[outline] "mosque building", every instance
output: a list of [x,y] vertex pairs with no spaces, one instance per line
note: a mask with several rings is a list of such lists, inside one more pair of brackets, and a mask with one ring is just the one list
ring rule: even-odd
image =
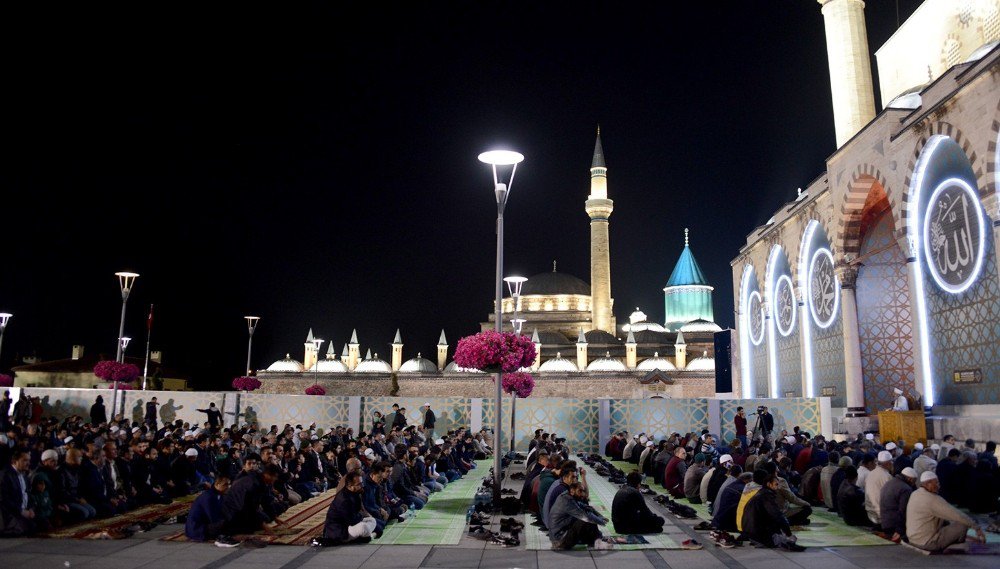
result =
[[[511,295],[502,299],[502,311],[505,316],[517,313],[526,321],[521,333],[530,334],[539,355],[532,367],[537,393],[561,396],[607,395],[608,387],[620,382],[617,392],[635,397],[658,396],[706,397],[715,395],[714,334],[722,329],[713,322],[712,288],[691,251],[688,230],[684,229],[684,247],[663,289],[665,314],[663,324],[649,321],[647,315],[637,308],[622,326],[617,325],[611,286],[609,225],[615,202],[609,197],[605,156],[598,129],[590,171],[591,187],[584,205],[591,224],[591,283],[559,270],[555,260],[550,270],[527,278],[516,301]],[[422,388],[469,396],[483,381],[468,382],[477,371],[461,369],[449,360],[449,343],[444,331],[440,334],[435,362],[419,354],[404,361],[402,335],[397,331],[388,361],[368,351],[363,359],[356,330],[338,355],[332,342],[321,359],[310,329],[304,344],[304,359],[300,362],[288,356],[258,373],[266,389],[297,391],[303,379],[331,382],[335,392],[353,393],[361,387],[349,377],[385,383],[389,378],[423,380]],[[480,325],[482,331],[496,329],[492,312]],[[504,328],[512,331],[512,323],[505,321]],[[562,381],[568,378],[577,380],[573,385]],[[651,373],[660,379],[650,380]]]
[[[820,0],[826,29],[837,146],[823,172],[752,232],[732,263],[737,325],[733,364],[735,393],[744,397],[828,396],[850,424],[871,421],[860,417],[891,407],[895,389],[901,389],[915,407],[932,409],[934,416],[996,415],[1000,397],[1000,209],[996,192],[1000,158],[1000,3],[996,0],[925,0],[875,54],[883,109],[876,114],[863,2],[856,0]],[[976,425],[965,435],[979,438]],[[944,430],[962,432],[955,424]]]

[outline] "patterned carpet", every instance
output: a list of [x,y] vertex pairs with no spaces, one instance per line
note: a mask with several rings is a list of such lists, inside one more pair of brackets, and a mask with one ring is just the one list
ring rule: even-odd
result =
[[[621,536],[615,530],[611,521],[611,505],[619,487],[613,484],[606,479],[596,474],[577,457],[571,457],[588,470],[587,479],[590,495],[590,503],[595,509],[609,520],[608,524],[600,528],[604,535]],[[639,544],[616,544],[612,546],[612,550],[661,549],[682,549],[680,543],[667,533],[658,534],[643,534],[642,537],[649,543]],[[548,536],[540,531],[536,526],[528,524],[524,531],[524,542],[526,550],[546,550],[551,549],[551,542]],[[574,549],[587,549],[582,544]]]
[[42,535],[39,537],[79,539],[100,539],[105,532],[114,533],[118,530],[140,522],[157,522],[162,519],[187,513],[196,496],[189,496],[176,499],[171,504],[151,504],[112,518],[93,520],[59,528]]
[[[847,525],[834,513],[829,512],[823,507],[814,508],[810,525],[806,526],[799,526],[793,532],[798,538],[798,544],[807,547],[871,546],[896,545],[890,541],[879,537],[868,531]],[[703,504],[688,504],[686,498],[679,501],[690,506],[698,513],[698,517],[702,520],[711,521],[711,515],[708,510],[708,506]],[[637,469],[636,465],[621,461],[610,461],[613,465],[627,473]],[[668,495],[667,491],[659,485],[650,484],[650,488],[659,494]]]
[[473,503],[474,497],[483,477],[476,474],[480,471],[474,470],[464,477],[447,485],[443,491],[432,494],[426,506],[407,521],[388,526],[381,537],[373,542],[382,545],[458,545],[465,531],[466,525],[466,512]]

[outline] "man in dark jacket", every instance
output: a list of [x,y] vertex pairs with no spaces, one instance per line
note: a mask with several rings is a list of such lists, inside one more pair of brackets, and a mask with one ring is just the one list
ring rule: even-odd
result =
[[223,499],[230,486],[230,479],[224,475],[220,475],[215,479],[213,487],[201,493],[193,503],[186,521],[185,534],[188,539],[201,542],[216,539],[221,533],[226,521],[223,512]]
[[797,545],[789,524],[783,513],[779,504],[777,492],[779,485],[777,475],[770,474],[760,490],[747,504],[743,515],[742,526],[742,535],[747,538],[766,547],[777,547],[790,551],[801,551],[806,549]]
[[[352,543],[367,543],[371,541],[371,537],[377,529],[377,521],[362,507],[363,473],[358,470],[348,472],[345,476],[343,489],[337,493],[328,511],[323,532],[324,540],[314,545],[338,545]],[[375,537],[380,537],[380,532]]]
[[837,493],[837,505],[838,513],[845,523],[851,526],[871,527],[872,523],[867,514],[865,507],[865,497],[863,491],[857,486],[858,472],[856,468],[848,465],[845,469],[844,479]]
[[27,477],[30,459],[29,453],[22,449],[17,449],[12,453],[10,462],[0,475],[0,530],[4,536],[15,537],[29,535],[35,532],[35,512],[29,506],[29,499],[30,489]]
[[159,404],[156,397],[152,397],[150,401],[146,403],[144,422],[145,424],[149,425],[150,429],[155,431],[156,429],[158,414],[157,407]]
[[221,426],[222,420],[222,413],[216,406],[214,402],[212,402],[207,409],[197,409],[198,412],[206,413],[210,429],[214,432]]
[[11,399],[9,390],[5,390],[2,397],[0,400],[0,431],[6,432],[10,423],[10,418],[12,401]]
[[107,496],[107,486],[102,471],[104,464],[104,452],[102,448],[95,448],[90,458],[84,457],[80,466],[79,493],[81,497],[97,511],[97,517],[107,517],[116,512]]
[[880,496],[880,525],[885,532],[890,533],[892,541],[898,543],[905,534],[906,510],[910,495],[914,491],[917,477],[916,471],[911,467],[906,467],[883,486]]
[[598,526],[607,524],[607,520],[597,512],[587,502],[587,489],[583,484],[576,482],[569,486],[568,491],[559,495],[554,504],[550,513],[551,522],[549,535],[553,549],[571,549],[578,544],[583,544],[592,547],[602,536]]
[[713,516],[711,525],[717,529],[729,532],[737,532],[736,516],[745,485],[753,480],[753,473],[745,472],[720,491],[713,506]]
[[424,404],[424,414],[423,427],[425,436],[429,441],[434,440],[434,431],[436,423],[436,416],[434,412],[431,408],[429,402]]
[[90,416],[92,425],[98,426],[107,422],[107,418],[106,409],[101,395],[97,395],[95,402],[90,409]]
[[639,489],[642,477],[638,472],[630,472],[626,478],[626,483],[615,495],[612,506],[612,522],[617,533],[628,534],[661,533],[665,520],[651,511]]
[[276,513],[269,507],[270,501],[265,499],[272,492],[273,486],[281,474],[281,468],[274,464],[266,464],[261,472],[250,472],[233,483],[223,499],[222,510],[225,521],[222,533],[229,536],[256,532],[266,525],[270,527],[272,523],[281,523],[276,520]]

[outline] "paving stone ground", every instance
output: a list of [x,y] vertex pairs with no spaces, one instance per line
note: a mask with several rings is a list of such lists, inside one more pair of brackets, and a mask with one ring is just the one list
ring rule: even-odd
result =
[[[722,550],[707,542],[704,535],[693,530],[694,521],[680,520],[661,510],[667,521],[665,530],[693,537],[706,544],[703,550],[577,551],[527,551],[522,548],[503,548],[465,537],[456,546],[377,545],[373,544],[322,549],[294,546],[271,546],[261,549],[222,549],[210,544],[164,542],[158,538],[177,531],[180,526],[161,526],[128,539],[107,541],[43,539],[0,539],[0,568],[47,569],[258,569],[413,569],[417,568],[492,569],[510,568],[531,569],[799,569],[971,568],[994,569],[1000,566],[1000,556],[948,555],[926,556],[898,546],[811,548],[799,554],[745,547]],[[519,489],[520,481],[507,481],[507,487]]]

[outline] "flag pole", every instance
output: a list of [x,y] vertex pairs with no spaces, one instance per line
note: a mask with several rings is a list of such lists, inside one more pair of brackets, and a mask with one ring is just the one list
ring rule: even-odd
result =
[[151,304],[149,315],[147,321],[147,338],[145,360],[143,375],[142,389],[144,392],[147,388],[148,371],[150,359],[150,349],[151,333],[153,314],[153,304]]

